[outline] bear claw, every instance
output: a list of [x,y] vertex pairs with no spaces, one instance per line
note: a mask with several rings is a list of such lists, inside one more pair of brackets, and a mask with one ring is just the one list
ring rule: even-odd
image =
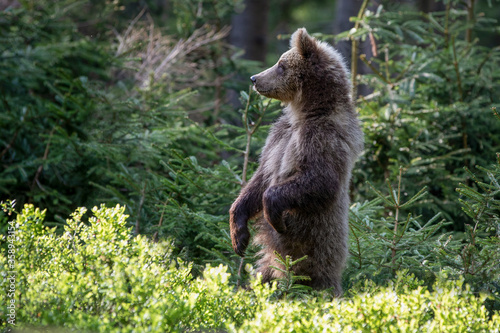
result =
[[233,248],[236,254],[243,257],[245,253],[245,251],[248,245],[250,236],[248,232],[244,232],[240,233],[234,237],[232,242]]

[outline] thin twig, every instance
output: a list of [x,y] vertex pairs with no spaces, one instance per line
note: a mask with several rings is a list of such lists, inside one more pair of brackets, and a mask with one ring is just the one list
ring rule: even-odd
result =
[[5,148],[0,154],[0,158],[2,158],[8,151],[11,148],[15,141],[17,137],[20,130],[20,128],[18,128],[15,132],[13,137],[9,143]]
[[125,46],[125,42],[127,38],[131,32],[133,28],[139,19],[142,17],[146,10],[145,6],[140,12],[130,23],[127,29],[123,35],[121,37],[119,34],[116,30],[113,29],[116,36],[120,43],[119,44],[115,55],[119,55],[123,52],[122,51]]
[[384,53],[385,67],[386,77],[386,81],[390,81],[390,77],[389,62],[389,51],[387,45],[384,49]]
[[142,207],[144,202],[146,186],[146,184],[145,182],[143,188],[141,192],[141,197],[137,214],[137,217],[135,227],[135,235],[138,235],[140,230],[140,219]]
[[245,258],[244,256],[242,257],[241,257],[238,271],[237,286],[240,287],[241,279],[241,275],[243,268],[243,266]]
[[468,26],[466,30],[466,41],[469,45],[470,44],[472,40],[472,31],[474,24],[474,12],[475,0],[468,0],[467,3],[467,26]]
[[[55,124],[51,131],[49,137],[45,150],[42,160],[42,161],[46,161],[48,157],[51,140],[53,136],[54,132],[56,128],[56,126]],[[41,173],[43,169],[43,164],[42,162],[38,168],[32,183],[31,188],[34,189],[36,183],[37,184],[38,184],[40,188],[42,188],[43,189],[41,185],[38,180],[39,176]]]
[[457,82],[459,94],[459,98],[462,103],[463,101],[463,95],[461,79],[460,74],[459,67],[456,54],[455,39],[456,38],[452,37],[452,42],[453,58],[453,62],[457,78]]
[[[181,57],[186,55],[202,46],[225,37],[229,34],[230,29],[229,27],[225,27],[218,31],[211,30],[205,33],[205,32],[201,30],[197,30],[191,35],[185,41],[181,39],[175,46],[171,52],[166,56],[160,64],[154,71],[154,77],[157,78],[173,63],[173,59],[181,56]],[[198,38],[202,36],[204,38]]]
[[252,127],[248,122],[248,115],[251,95],[253,90],[251,85],[249,89],[248,99],[245,108],[243,116],[243,123],[246,133],[247,138],[245,151],[244,156],[244,160],[241,185],[244,186],[247,181],[247,176],[249,160],[251,139],[259,127],[270,104],[271,100],[269,100],[262,110],[258,118]]
[[360,245],[359,238],[354,231],[354,230],[351,224],[349,224],[350,230],[351,228],[351,233],[355,238],[357,245],[358,254],[357,256],[359,259],[359,267],[357,268],[362,268],[362,260],[361,249]]
[[480,64],[478,67],[477,71],[477,75],[479,76],[484,65],[486,64],[493,54],[495,52],[500,49],[500,46],[498,46],[493,48],[492,48],[485,58],[484,59]]
[[170,198],[166,200],[163,206],[162,212],[160,217],[159,222],[157,226],[158,230],[154,233],[153,237],[153,241],[156,242],[158,241],[158,237],[159,229],[162,225],[163,220],[166,206],[167,205]]
[[399,168],[398,187],[396,207],[394,226],[393,244],[392,251],[392,260],[393,270],[394,268],[396,257],[396,246],[398,241],[397,238],[397,231],[399,214],[400,204],[401,183],[402,175],[402,167]]
[[403,77],[410,68],[414,63],[411,59],[410,61],[406,67],[398,75],[394,80],[394,82],[398,82],[399,80],[403,78]]
[[378,55],[377,46],[376,41],[372,32],[370,30],[369,35],[369,37],[371,45],[372,55],[375,57],[379,56]]
[[[457,59],[455,43],[455,39],[453,36],[452,38],[453,61],[453,62],[457,78],[457,83],[459,95],[459,98],[460,102],[464,102],[463,95],[462,84],[461,79],[458,61]],[[468,149],[467,123],[465,115],[461,114],[462,130],[462,141],[463,149]],[[467,167],[469,166],[469,162],[467,158],[465,158],[465,166]]]
[[356,100],[357,92],[357,71],[358,73],[357,55],[358,41],[354,39],[352,41],[351,60],[352,58],[351,66],[352,86],[352,98]]
[[259,127],[270,104],[272,100],[270,98],[267,103],[262,110],[261,114],[257,120],[251,132],[252,135],[256,132]]
[[499,119],[500,119],[500,114],[498,112],[496,107],[493,107],[491,108],[495,116]]
[[368,61],[365,54],[361,54],[359,57],[374,73],[376,75],[382,79],[385,83],[390,84],[391,84],[389,77],[385,77],[376,67],[372,65],[371,61]]
[[445,20],[444,34],[445,40],[445,48],[449,47],[448,46],[449,40],[449,14],[451,7],[451,1],[448,1],[447,5],[446,3]]

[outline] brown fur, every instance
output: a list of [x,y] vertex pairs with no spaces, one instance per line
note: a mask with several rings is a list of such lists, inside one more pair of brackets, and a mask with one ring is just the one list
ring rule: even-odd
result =
[[363,147],[363,136],[351,98],[351,87],[346,69],[340,56],[332,47],[313,38],[302,27],[292,35],[290,50],[284,53],[276,65],[252,77],[255,90],[265,96],[283,101],[286,105],[282,115],[272,127],[261,156],[259,168],[233,204],[230,210],[230,223],[232,243],[236,253],[243,256],[250,239],[247,223],[249,219],[258,218],[256,223],[258,230],[254,242],[263,246],[258,263],[264,282],[280,277],[280,272],[268,266],[276,265],[274,251],[284,256],[289,255],[296,259],[307,255],[308,259],[294,266],[295,274],[311,276],[310,285],[317,289],[334,287],[337,295],[341,295],[341,275],[348,253],[347,241],[348,233],[349,186],[352,168]]

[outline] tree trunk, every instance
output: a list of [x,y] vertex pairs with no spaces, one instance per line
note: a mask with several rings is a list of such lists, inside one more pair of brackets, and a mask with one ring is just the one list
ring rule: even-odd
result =
[[229,38],[231,44],[245,50],[244,58],[246,59],[264,62],[265,60],[267,49],[267,40],[269,1],[267,0],[244,0],[245,7],[242,13],[237,14],[232,17],[232,29]]
[[[267,51],[268,15],[269,9],[269,0],[244,0],[244,10],[240,13],[233,15],[231,22],[232,27],[229,39],[229,43],[245,51],[243,58],[256,61],[265,62]],[[231,89],[226,92],[226,101],[236,109],[240,108],[241,104],[239,100],[239,92]],[[242,86],[236,90],[241,89],[246,90],[245,84],[247,88],[250,83],[249,77],[244,77],[240,74],[236,74],[232,79],[236,86]]]

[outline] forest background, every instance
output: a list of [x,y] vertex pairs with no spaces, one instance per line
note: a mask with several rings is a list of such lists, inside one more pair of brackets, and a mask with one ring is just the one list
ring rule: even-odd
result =
[[[341,51],[352,74],[357,107],[365,135],[365,151],[355,167],[351,189],[350,257],[343,281],[347,296],[387,287],[391,282],[429,288],[440,281],[461,281],[470,298],[488,294],[477,303],[486,309],[486,323],[500,307],[500,156],[500,117],[497,112],[500,88],[500,7],[496,1],[376,1],[226,0],[4,1],[0,3],[0,193],[4,211],[0,217],[1,246],[7,254],[9,222],[16,218],[19,272],[24,272],[18,282],[19,318],[24,323],[66,325],[95,330],[82,322],[102,323],[106,314],[117,313],[116,304],[106,310],[107,301],[87,284],[69,306],[61,295],[55,296],[33,282],[51,275],[55,285],[61,284],[60,272],[87,272],[87,268],[73,268],[83,256],[70,262],[64,248],[80,249],[96,261],[91,268],[111,267],[151,246],[151,262],[166,262],[161,253],[169,258],[166,268],[183,272],[181,285],[204,279],[220,263],[227,271],[227,293],[238,285],[251,283],[256,247],[250,248],[244,262],[232,252],[229,234],[228,208],[254,170],[270,124],[280,114],[279,102],[259,97],[250,88],[248,77],[273,64],[288,47],[288,36],[302,25],[316,37],[331,43]],[[289,269],[293,264],[284,257],[280,267],[289,273],[272,294],[317,298],[315,292],[290,284],[298,280]],[[235,314],[231,323],[178,320],[166,324],[176,329],[243,327],[243,320]],[[57,317],[62,304],[76,312],[91,308],[96,318]],[[138,319],[116,319],[110,327],[123,329]],[[95,219],[77,208],[103,205],[122,208],[94,208]],[[422,321],[437,320],[437,309],[423,311]],[[184,309],[194,316],[197,312],[188,306],[171,318],[182,318]],[[126,252],[133,238],[141,249]],[[38,304],[35,296],[46,293],[47,300]],[[89,255],[90,243],[103,248]],[[69,245],[67,237],[82,233]],[[127,274],[124,284],[135,287]],[[109,282],[116,288],[118,278]]]

